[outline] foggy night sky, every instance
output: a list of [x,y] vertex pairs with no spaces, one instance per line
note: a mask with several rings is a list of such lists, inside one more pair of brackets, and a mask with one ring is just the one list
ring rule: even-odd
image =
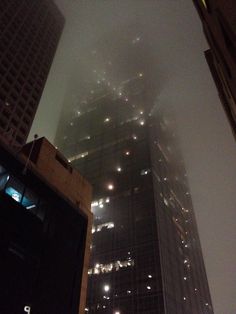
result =
[[[70,85],[83,86],[83,75],[91,66],[91,51],[96,48],[96,44],[108,39],[112,35],[112,43],[117,51],[123,49],[121,40],[115,41],[116,33],[124,32],[124,39],[129,35],[131,24],[141,26],[142,34],[149,42],[152,56],[157,56],[152,60],[155,71],[154,82],[157,87],[156,98],[158,104],[172,108],[176,113],[189,182],[201,240],[215,314],[236,314],[236,278],[235,274],[236,256],[235,242],[236,238],[236,200],[235,196],[236,178],[236,145],[227,120],[218,97],[214,83],[204,57],[203,51],[207,49],[207,44],[203,35],[201,24],[191,0],[185,0],[59,0],[55,0],[66,17],[66,24],[37,114],[31,131],[30,140],[36,132],[40,136],[45,136],[53,142],[62,106],[70,99]],[[83,92],[78,87],[78,97]],[[141,72],[138,64],[136,72]],[[113,73],[113,78],[121,73]],[[141,65],[145,66],[145,59]]]

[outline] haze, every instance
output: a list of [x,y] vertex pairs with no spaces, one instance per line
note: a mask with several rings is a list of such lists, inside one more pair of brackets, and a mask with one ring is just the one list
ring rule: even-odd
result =
[[128,55],[130,46],[133,52],[137,48],[137,57],[140,53],[139,46],[128,39],[133,38],[145,42],[146,58],[136,58],[131,67],[128,58],[123,58],[120,64],[113,67],[109,73],[109,78],[113,83],[131,76],[133,72],[144,71],[148,79],[147,92],[153,93],[158,106],[167,106],[175,111],[194,205],[214,308],[215,314],[236,314],[235,292],[236,288],[235,270],[236,260],[235,239],[236,201],[234,195],[236,183],[236,145],[221,105],[203,53],[208,47],[204,38],[199,18],[191,1],[183,0],[124,0],[116,1],[100,0],[88,1],[56,0],[66,18],[66,26],[50,74],[29,139],[36,133],[53,141],[54,139],[62,107],[64,114],[73,107],[73,102],[83,99],[84,92],[92,88],[95,77],[90,74],[95,69],[100,69],[102,64],[117,54]]

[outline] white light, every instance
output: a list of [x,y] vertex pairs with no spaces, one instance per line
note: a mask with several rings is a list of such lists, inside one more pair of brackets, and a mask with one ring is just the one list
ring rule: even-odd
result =
[[131,294],[131,291],[129,290],[126,291],[128,292],[126,293]]
[[144,120],[142,120],[139,122],[142,127],[145,123]]
[[107,197],[105,202],[108,203],[110,202],[110,199],[108,198]]
[[143,113],[143,111],[140,111],[140,115],[144,114]]
[[182,278],[186,281],[187,279],[187,277]]
[[119,92],[119,96],[122,96],[122,92]]
[[152,278],[152,275],[148,275],[148,278]]
[[127,103],[129,99],[127,98],[125,98],[125,100]]
[[5,102],[6,107],[7,106],[10,106],[10,103],[9,102]]
[[184,261],[184,263],[185,265],[188,261],[186,258]]
[[15,201],[20,202],[20,198],[21,198],[19,194],[17,193],[13,193],[11,196]]
[[210,304],[206,303],[204,304],[207,306]]
[[107,188],[109,189],[107,190],[113,190],[114,189],[114,185],[112,184],[108,184]]
[[121,314],[119,313],[121,312],[117,311],[113,314]]
[[106,122],[104,123],[110,122],[110,118],[106,117],[108,118],[105,118],[104,122]]
[[120,172],[122,171],[122,168],[121,167],[117,167],[117,171]]
[[139,73],[139,77],[143,77],[143,73]]
[[85,311],[88,312],[90,310],[87,308],[85,308]]
[[183,300],[186,301],[186,297],[183,297]]
[[197,289],[197,288],[194,289],[196,293]]
[[164,177],[164,181],[167,181],[167,177]]
[[148,288],[146,289],[151,290],[151,287],[149,286],[146,287]]
[[129,153],[131,152],[127,151],[125,153],[127,156],[131,154]]
[[101,204],[100,203],[99,208],[103,208],[104,206],[105,205]]
[[95,268],[99,268],[99,266],[101,265],[97,264],[96,263]]
[[136,140],[137,140],[137,136],[135,135],[133,135],[133,139]]
[[77,111],[77,112],[78,117],[81,113],[80,111]]
[[110,290],[110,286],[108,285],[104,285],[104,291],[107,292]]

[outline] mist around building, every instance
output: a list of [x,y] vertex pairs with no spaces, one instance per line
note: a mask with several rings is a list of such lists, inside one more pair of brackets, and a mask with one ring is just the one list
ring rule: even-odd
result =
[[[122,28],[115,33],[108,30],[104,39],[94,39],[86,64],[80,58],[71,72],[61,110],[54,141],[50,143],[46,134],[35,134],[33,140],[27,141],[45,86],[61,40],[67,31],[66,11],[62,12],[52,0],[32,1],[10,1],[0,0],[0,230],[0,314],[7,314],[93,314],[214,314],[214,309],[207,277],[194,206],[181,141],[176,111],[161,100],[161,81],[156,81],[156,74],[160,69],[150,36],[141,21],[130,21],[128,30]],[[203,25],[203,30],[209,45],[205,56],[216,85],[230,127],[235,136],[235,97],[236,49],[235,45],[236,23],[236,8],[233,1],[193,1]]]

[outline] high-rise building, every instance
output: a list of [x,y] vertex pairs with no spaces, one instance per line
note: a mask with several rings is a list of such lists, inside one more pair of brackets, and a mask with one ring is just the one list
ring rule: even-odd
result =
[[73,314],[83,313],[86,300],[87,275],[90,250],[92,221],[91,204],[91,186],[77,171],[72,168],[60,152],[43,137],[24,146],[21,152],[16,155],[5,145],[0,145],[0,278],[0,314],[7,314],[41,313],[62,314],[68,313]]
[[25,143],[31,127],[43,90],[53,59],[64,24],[64,19],[56,6],[52,0],[0,0],[0,135],[12,144],[20,147]]
[[91,90],[88,100],[81,103],[71,111],[73,115],[66,121],[63,115],[57,134],[56,143],[68,159],[93,185],[93,194],[92,211],[94,215],[93,236],[90,261],[88,295],[85,313],[124,314],[192,314],[213,313],[207,279],[183,160],[178,146],[172,120],[166,112],[148,105],[144,74],[139,73],[114,88],[104,77],[105,87],[98,92]]
[[203,26],[203,30],[209,45],[210,49],[205,52],[206,59],[215,82],[220,98],[229,121],[234,135],[236,138],[236,2],[232,0],[223,1],[225,0],[193,0],[202,22]]

